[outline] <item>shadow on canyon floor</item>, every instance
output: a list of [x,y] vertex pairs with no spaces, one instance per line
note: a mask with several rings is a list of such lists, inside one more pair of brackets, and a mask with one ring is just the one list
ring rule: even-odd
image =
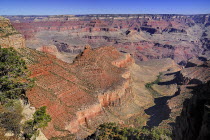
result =
[[178,89],[178,91],[172,96],[167,96],[163,97],[155,98],[154,103],[155,101],[155,105],[145,110],[146,114],[149,115],[150,115],[149,121],[147,122],[147,126],[150,127],[159,126],[159,125],[162,121],[168,119],[169,117],[169,113],[170,115],[171,111],[167,105],[167,101],[172,98],[180,94],[180,89]]
[[171,73],[165,74],[167,76],[173,75],[176,77],[174,79],[169,81],[164,82],[160,82],[157,84],[162,85],[167,85],[178,84],[178,80],[177,77],[179,77],[180,72],[175,72]]

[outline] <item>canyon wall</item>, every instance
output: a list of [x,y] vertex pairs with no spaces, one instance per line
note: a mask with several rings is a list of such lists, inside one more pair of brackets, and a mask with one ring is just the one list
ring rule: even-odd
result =
[[[165,128],[166,127],[171,126],[170,130],[173,130],[173,140],[205,140],[210,138],[209,115],[209,94],[210,88],[209,83],[210,79],[209,75],[210,75],[209,61],[202,61],[204,62],[192,60],[191,59],[190,64],[187,64],[188,67],[181,70],[175,73],[174,79],[169,82],[159,82],[160,85],[166,84],[170,85],[177,84],[177,91],[175,95],[169,97],[166,103],[168,107],[169,111],[168,118],[164,120],[160,123],[159,127]],[[164,93],[165,92],[169,89],[165,89]]]
[[[112,121],[117,121],[118,119],[110,114],[105,113],[105,108],[109,106],[118,106],[126,99],[130,97],[130,75],[122,77],[122,75],[127,75],[126,67],[135,62],[133,61],[127,61],[132,57],[123,57],[124,54],[119,53],[118,51],[111,47],[99,48],[94,50],[87,46],[83,53],[77,57],[72,64],[68,64],[55,58],[53,55],[47,54],[33,50],[24,49],[26,52],[22,51],[22,54],[29,55],[28,58],[29,68],[32,72],[32,77],[36,78],[36,85],[32,90],[27,92],[27,95],[31,104],[37,108],[46,104],[48,113],[52,116],[52,120],[47,128],[43,130],[43,131],[47,138],[60,137],[72,134],[76,134],[77,137],[81,138],[86,136],[92,132],[96,126],[103,122]],[[113,66],[111,62],[118,59],[123,59],[117,62],[124,64],[124,68]],[[107,116],[112,116],[114,119],[107,120]],[[97,58],[96,56],[102,56]]]
[[194,57],[204,57],[209,59],[210,21],[210,15],[206,14],[207,15],[74,15],[52,16],[6,16],[12,21],[12,25],[21,33],[23,34],[26,39],[26,43],[28,47],[33,48],[41,47],[42,46],[55,45],[60,52],[64,52],[72,54],[77,54],[83,51],[85,45],[88,44],[95,48],[103,46],[114,46],[121,51],[130,53],[136,61],[146,61],[149,59],[154,59],[169,58],[173,59],[180,64],[185,65],[188,60]]
[[[8,19],[0,18],[0,44],[4,47],[12,47],[16,48],[26,61],[29,68],[32,73],[31,78],[36,78],[35,87],[27,91],[27,96],[32,106],[38,108],[42,106],[47,106],[47,112],[53,118],[47,127],[42,130],[47,138],[70,139],[76,138],[81,139],[94,132],[95,128],[100,124],[107,122],[117,122],[124,125],[131,118],[137,116],[143,116],[144,110],[154,105],[154,99],[155,95],[144,86],[156,80],[158,74],[162,73],[162,78],[159,84],[153,85],[152,88],[160,92],[161,96],[170,96],[167,105],[170,110],[169,118],[161,121],[160,126],[165,127],[170,124],[176,126],[174,131],[175,139],[204,139],[209,138],[209,106],[208,102],[210,65],[209,61],[209,37],[210,39],[209,15],[196,15],[192,16],[174,15],[88,15],[84,16],[8,16],[12,20],[12,26]],[[58,59],[60,56],[62,59],[64,54],[73,54],[77,57],[72,57],[72,63],[67,63]],[[26,48],[24,44],[26,38],[26,47],[36,48],[37,50]],[[186,65],[186,68],[182,68],[176,64]],[[113,45],[113,47],[101,47],[99,46]],[[84,44],[91,44],[92,48]],[[24,37],[19,32],[23,33]]]
[[210,71],[209,67],[199,67],[191,67],[192,70],[194,68],[194,71],[190,70],[188,70],[188,75],[186,71],[184,75],[183,73],[184,80],[183,80],[185,85],[187,85],[186,88],[190,89],[190,93],[182,93],[185,94],[191,94],[190,97],[186,98],[184,101],[182,110],[181,115],[176,118],[176,122],[174,132],[175,137],[173,138],[176,140],[192,140],[190,139],[198,140],[202,140],[206,139],[206,140],[210,138],[210,127],[209,119],[210,121],[209,104],[210,99],[209,101],[210,86],[209,77]]

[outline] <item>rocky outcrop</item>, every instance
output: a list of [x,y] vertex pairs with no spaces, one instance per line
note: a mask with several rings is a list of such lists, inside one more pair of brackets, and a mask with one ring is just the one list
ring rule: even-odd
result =
[[200,84],[205,83],[210,80],[209,74],[210,72],[210,68],[208,67],[188,67],[190,68],[185,68],[181,70],[177,80],[179,83],[184,85],[191,84]]
[[[210,138],[210,127],[208,127],[209,123],[209,85],[210,81],[209,76],[210,70],[209,72],[209,67],[202,64],[198,66],[192,66],[184,68],[180,71],[175,73],[175,77],[171,77],[174,73],[168,74],[169,78],[175,78],[167,82],[164,77],[161,82],[159,86],[163,86],[164,84],[168,84],[168,88],[175,83],[177,84],[177,93],[166,100],[167,108],[169,111],[168,118],[164,120],[160,123],[159,127],[172,129],[174,135],[173,139],[178,140],[201,140]],[[157,87],[153,86],[156,91],[162,91]],[[193,63],[200,64],[196,61]],[[161,109],[157,110],[161,112]]]
[[187,34],[187,32],[183,29],[170,28],[168,29],[163,30],[164,32],[173,33],[182,33]]
[[5,48],[12,47],[17,49],[18,48],[24,48],[25,46],[25,40],[21,34],[15,29],[14,28],[8,19],[1,17],[0,18],[0,46],[1,46]]
[[10,35],[6,37],[1,37],[0,40],[0,44],[1,46],[6,48],[10,47],[19,48],[24,48],[25,46],[25,40],[21,34],[17,34],[13,35]]
[[49,53],[55,55],[59,52],[58,51],[56,47],[57,46],[51,45],[53,46],[43,46],[36,49],[36,50],[41,51],[47,53]]
[[132,63],[134,63],[134,59],[132,58],[130,54],[125,54],[125,56],[123,57],[126,57],[119,60],[115,60],[117,61],[112,62],[112,64],[120,68],[126,67],[128,65]]
[[205,62],[201,60],[198,59],[200,58],[192,58],[194,59],[190,59],[187,63],[185,67],[187,68],[190,67],[200,66],[205,65]]
[[[20,53],[26,58],[29,68],[32,72],[31,78],[32,77],[36,78],[35,87],[26,93],[32,105],[38,108],[42,106],[47,106],[47,112],[53,119],[43,131],[43,132],[47,138],[67,138],[70,134],[74,134],[78,138],[83,138],[92,133],[99,124],[107,122],[116,122],[125,123],[128,119],[137,114],[143,115],[143,110],[153,104],[153,95],[146,90],[145,85],[148,82],[154,81],[159,72],[168,70],[169,69],[180,69],[173,60],[169,59],[158,60],[154,62],[141,63],[137,66],[130,54],[118,52],[114,47],[104,47],[93,49],[89,46],[86,46],[84,51],[76,57],[73,63],[69,64],[59,60],[54,56],[50,54],[29,49],[22,49]],[[51,47],[42,47],[41,49],[46,52],[51,52]]]
[[[48,54],[43,55],[31,50],[26,49],[25,51],[30,51],[29,67],[32,72],[32,77],[37,77],[36,86],[30,91],[28,91],[27,95],[33,106],[38,107],[46,105],[48,109],[47,111],[52,116],[52,121],[47,128],[43,131],[47,138],[65,136],[71,133],[81,137],[87,136],[94,128],[102,122],[113,121],[117,121],[118,119],[109,114],[105,113],[106,107],[119,106],[124,100],[130,98],[129,94],[133,94],[130,91],[130,76],[128,73],[128,67],[134,63],[134,61],[127,61],[131,59],[130,55],[125,55],[120,53],[112,47],[93,49],[87,46],[83,53],[76,58],[73,64],[67,64]],[[118,60],[122,64],[118,67],[113,65],[112,62]],[[47,47],[40,48],[46,52],[51,52],[51,50]],[[114,118],[110,120],[106,119],[107,116],[111,116]],[[119,67],[123,65],[123,68]]]
[[174,139],[177,140],[192,140],[190,139],[199,140],[209,139],[210,137],[209,117],[209,92],[210,82],[208,82],[206,83],[193,88],[193,95],[191,99],[185,100],[181,116],[176,118],[176,127],[174,131],[175,137]]

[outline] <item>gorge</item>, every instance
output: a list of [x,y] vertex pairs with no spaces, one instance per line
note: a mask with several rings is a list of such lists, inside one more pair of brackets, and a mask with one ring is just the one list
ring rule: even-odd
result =
[[157,126],[158,128],[170,130],[172,134],[172,139],[179,140],[189,140],[193,139],[204,140],[210,138],[209,117],[209,110],[210,50],[210,14],[203,15],[71,15],[49,16],[10,16],[0,17],[0,45],[4,48],[13,47],[25,61],[29,71],[31,72],[30,77],[35,80],[33,88],[27,90],[26,95],[31,106],[37,109],[43,106],[47,106],[47,112],[52,118],[47,127],[40,129],[43,134],[42,138],[38,137],[38,139],[94,139],[93,134],[98,135],[97,132],[99,125],[110,122],[114,122],[123,127],[128,127],[137,128],[138,126],[151,128]]

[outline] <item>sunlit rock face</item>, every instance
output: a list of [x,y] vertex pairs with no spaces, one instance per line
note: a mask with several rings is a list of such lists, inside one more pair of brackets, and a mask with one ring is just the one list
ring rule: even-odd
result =
[[[30,54],[29,67],[32,73],[31,77],[37,78],[34,88],[26,93],[32,105],[36,107],[47,106],[48,112],[51,116],[52,120],[47,128],[42,132],[49,138],[63,136],[70,134],[75,134],[79,137],[87,136],[95,127],[104,122],[111,121],[121,121],[118,118],[106,113],[106,107],[119,106],[127,99],[132,98],[130,74],[128,74],[129,68],[134,62],[133,58],[129,55],[122,54],[112,47],[108,47],[93,49],[89,46],[86,46],[84,52],[77,56],[73,63],[71,64],[66,63],[57,59],[53,55],[35,51],[36,50],[25,49],[22,53]],[[39,51],[43,51],[49,53],[55,52],[54,47],[45,47],[47,46],[38,49]],[[108,120],[106,116],[110,116],[113,119]],[[87,132],[83,130],[87,128]]]
[[[208,99],[209,75],[209,48],[209,29],[209,15],[184,16],[178,15],[91,15],[87,16],[41,16],[23,17],[10,16],[12,23],[17,30],[12,27],[8,19],[4,18],[0,19],[1,35],[0,40],[0,44],[6,47],[23,48],[18,51],[24,57],[31,72],[31,77],[36,79],[35,87],[26,92],[30,102],[34,107],[38,108],[42,106],[47,106],[47,111],[53,119],[43,131],[47,138],[62,138],[74,134],[78,139],[83,138],[92,133],[98,125],[107,122],[118,122],[122,125],[131,118],[136,116],[140,116],[145,113],[145,109],[155,111],[149,107],[154,105],[154,95],[144,86],[148,83],[154,82],[159,74],[162,73],[160,83],[152,85],[152,88],[162,96],[167,96],[164,105],[170,111],[160,110],[169,116],[164,116],[165,120],[158,122],[159,127],[167,128],[172,124],[177,127],[175,133],[175,139],[191,139],[195,137],[203,139],[208,135],[208,115],[209,110]],[[198,86],[200,91],[194,91],[194,86]],[[155,122],[153,115],[148,113],[153,121]],[[25,39],[28,48],[25,48]],[[177,63],[187,67],[178,66]],[[189,114],[197,114],[194,116],[189,116]],[[85,45],[90,43],[90,47]],[[198,133],[193,133],[199,129]],[[196,110],[202,110],[197,113]],[[37,48],[35,50],[29,48]],[[17,32],[18,30],[22,35]]]
[[21,33],[23,34],[26,39],[26,43],[28,47],[35,48],[43,46],[54,45],[57,47],[60,52],[66,52],[72,54],[77,54],[83,51],[85,45],[88,44],[94,48],[104,46],[115,46],[118,50],[130,53],[136,61],[146,61],[150,59],[172,58],[178,63],[185,65],[188,60],[194,57],[202,56],[203,57],[209,57],[210,23],[210,15],[193,15],[189,16],[181,15],[92,15],[76,16],[68,15],[66,16],[11,16],[7,17],[12,21],[13,26]]
[[25,38],[14,28],[9,20],[10,19],[3,18],[5,17],[0,17],[0,46],[5,48],[12,47],[17,49],[18,48],[24,48],[25,46]]
[[37,108],[43,106],[47,106],[47,112],[51,115],[52,120],[43,132],[47,138],[66,136],[72,134],[80,138],[84,138],[93,133],[96,127],[101,124],[107,122],[119,122],[123,124],[127,120],[136,114],[143,115],[144,113],[144,109],[154,104],[153,101],[154,97],[150,93],[145,87],[145,84],[155,80],[159,72],[168,70],[169,69],[180,70],[179,66],[171,59],[166,59],[153,61],[136,65],[134,60],[130,54],[118,52],[114,47],[103,47],[94,49],[89,46],[86,46],[83,52],[77,56],[71,64],[62,61],[56,58],[56,56],[48,53],[54,50],[48,47],[43,47],[39,49],[40,52],[27,48],[22,50],[22,54],[26,57],[31,76],[36,79],[35,87],[28,91],[27,95],[31,104]]

